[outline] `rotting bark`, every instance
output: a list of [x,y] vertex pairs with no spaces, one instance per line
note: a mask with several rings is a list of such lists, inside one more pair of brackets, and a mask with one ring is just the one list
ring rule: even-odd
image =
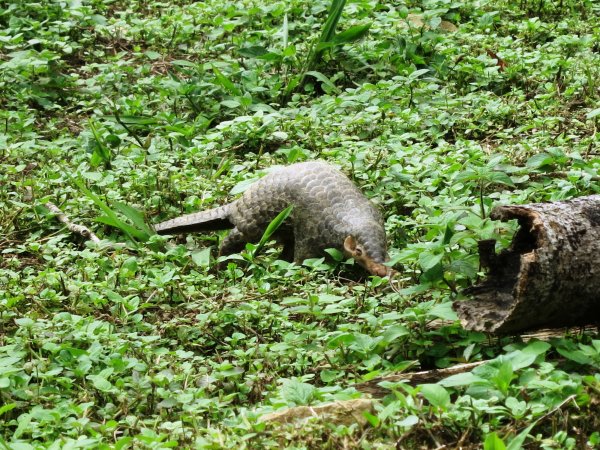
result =
[[491,218],[504,221],[518,219],[519,228],[509,248],[496,255],[492,243],[483,240],[479,245],[482,265],[490,271],[482,283],[464,291],[474,299],[457,301],[453,305],[464,327],[468,329],[505,334],[544,327],[556,327],[591,324],[600,322],[600,195],[594,195],[563,202],[495,207],[491,214]]

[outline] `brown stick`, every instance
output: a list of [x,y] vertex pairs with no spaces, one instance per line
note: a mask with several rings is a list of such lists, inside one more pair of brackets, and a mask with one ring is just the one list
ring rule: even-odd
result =
[[489,361],[477,361],[479,362],[461,364],[447,368],[425,371],[409,373],[396,374],[375,378],[365,382],[356,384],[353,387],[362,392],[370,394],[376,397],[382,397],[389,394],[390,390],[378,385],[383,382],[390,382],[394,383],[404,381],[412,385],[427,383],[435,383],[446,377],[460,373],[467,372],[474,368]]
[[78,234],[85,238],[97,243],[101,242],[99,238],[88,228],[82,225],[79,225],[72,222],[70,220],[56,205],[50,202],[46,202],[45,207],[47,208],[53,213],[60,222],[64,223],[71,232]]
[[520,226],[510,247],[497,255],[485,243],[481,246],[484,264],[489,270],[487,277],[482,283],[469,289],[465,293],[474,296],[472,300],[455,301],[453,307],[457,312],[463,326],[468,329],[506,334],[545,327],[562,327],[592,324],[600,322],[600,194],[561,202],[515,206],[499,206],[492,211],[491,218],[505,221],[517,218]]

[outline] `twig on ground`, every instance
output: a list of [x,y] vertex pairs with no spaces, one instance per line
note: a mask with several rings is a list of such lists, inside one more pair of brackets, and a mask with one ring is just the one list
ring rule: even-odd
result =
[[78,234],[85,238],[97,243],[100,243],[101,241],[90,229],[82,225],[75,224],[54,204],[48,201],[45,205],[51,212],[55,214],[57,219],[61,222],[64,223],[71,232]]
[[460,373],[466,372],[489,361],[478,361],[478,362],[462,364],[442,369],[438,369],[426,371],[396,374],[380,377],[361,383],[355,384],[354,387],[359,391],[370,394],[376,397],[382,397],[389,394],[390,390],[378,385],[383,382],[397,382],[404,381],[412,385],[426,383],[435,383],[446,377]]

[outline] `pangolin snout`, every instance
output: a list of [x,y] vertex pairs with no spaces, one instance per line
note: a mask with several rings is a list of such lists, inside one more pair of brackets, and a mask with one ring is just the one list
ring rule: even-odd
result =
[[367,269],[372,275],[376,275],[381,277],[385,277],[386,276],[391,272],[391,268],[388,267],[382,264],[376,263],[371,263]]

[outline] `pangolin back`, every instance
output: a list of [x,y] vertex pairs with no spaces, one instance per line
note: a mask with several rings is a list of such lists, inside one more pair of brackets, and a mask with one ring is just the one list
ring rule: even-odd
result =
[[276,236],[284,245],[284,256],[299,263],[307,258],[321,256],[325,248],[335,248],[349,253],[345,240],[351,235],[359,245],[360,252],[351,255],[372,273],[381,274],[389,270],[383,264],[388,258],[386,247],[386,237],[380,212],[358,189],[346,176],[334,167],[321,161],[314,161],[295,164],[275,169],[249,187],[238,200],[215,209],[184,216],[158,224],[154,227],[159,234],[165,234],[233,227],[231,233],[223,242],[220,253],[227,254],[243,249],[245,243],[259,240],[268,224],[287,206],[293,205],[293,209],[284,226],[279,229]]

